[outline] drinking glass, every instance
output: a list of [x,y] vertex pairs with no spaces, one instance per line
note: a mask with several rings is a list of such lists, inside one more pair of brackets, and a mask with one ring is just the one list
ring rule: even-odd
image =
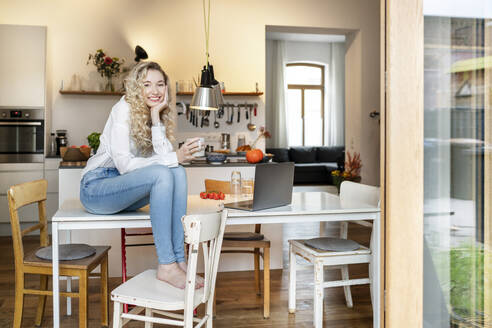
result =
[[235,198],[237,198],[241,196],[241,190],[242,192],[241,183],[241,173],[238,171],[233,171],[231,174],[230,189],[231,187],[231,195]]

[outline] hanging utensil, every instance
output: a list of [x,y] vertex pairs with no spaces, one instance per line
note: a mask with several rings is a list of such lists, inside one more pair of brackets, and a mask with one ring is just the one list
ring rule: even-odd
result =
[[231,105],[230,108],[231,110],[229,120],[228,119],[227,124],[231,125],[233,123],[234,109],[234,105]]
[[256,118],[257,114],[257,103],[255,103],[254,106],[254,115]]
[[[248,130],[253,131],[256,129],[256,125],[251,122],[252,115],[251,112],[250,113],[249,116],[250,121],[247,125]],[[251,111],[251,108],[249,108],[249,112],[250,110]]]
[[238,114],[237,123],[241,122],[240,121],[240,113],[241,105],[238,105]]
[[245,116],[247,121],[249,118],[249,112],[251,109],[250,105],[248,105],[248,108],[245,112]]
[[208,111],[204,114],[203,119],[203,125],[207,127],[209,126],[209,118],[208,118],[210,114],[210,111]]
[[214,122],[214,128],[218,129],[220,126],[219,122],[217,120],[217,112],[214,112],[214,119],[215,117]]

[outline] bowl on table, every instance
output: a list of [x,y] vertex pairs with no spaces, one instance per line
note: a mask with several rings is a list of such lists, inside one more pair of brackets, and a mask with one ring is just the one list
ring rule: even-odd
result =
[[222,164],[226,161],[227,157],[227,155],[222,153],[211,152],[206,155],[207,161],[207,162],[211,164],[218,165]]

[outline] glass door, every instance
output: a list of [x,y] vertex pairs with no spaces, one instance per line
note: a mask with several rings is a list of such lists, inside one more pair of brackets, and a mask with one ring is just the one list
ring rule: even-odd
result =
[[491,265],[492,213],[492,115],[491,111],[492,33],[492,6],[488,0],[458,0],[444,3],[437,0],[423,0],[424,14],[424,135],[423,255],[423,327],[492,327],[492,269]]

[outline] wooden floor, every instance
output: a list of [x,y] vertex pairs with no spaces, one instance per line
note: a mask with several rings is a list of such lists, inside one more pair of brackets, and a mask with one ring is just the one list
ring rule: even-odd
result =
[[[288,270],[273,270],[271,277],[271,317],[263,320],[262,311],[262,298],[255,295],[252,272],[239,272],[219,273],[217,285],[217,315],[214,321],[214,327],[312,327],[313,285],[313,279],[312,270],[298,273],[297,298],[297,312],[289,315],[287,310],[288,292]],[[370,299],[369,286],[354,286],[352,290],[354,302],[354,308],[350,309],[345,306],[344,296],[342,288],[325,289],[324,316],[324,327],[372,327],[372,309]],[[11,239],[7,237],[0,237],[0,327],[12,327],[14,300],[14,265]],[[89,327],[100,327],[99,284],[99,279],[91,279],[89,284],[90,292]],[[37,296],[26,296],[25,301],[23,321],[23,327],[33,327],[37,301]],[[77,327],[78,319],[77,308],[78,300],[73,299],[73,313],[71,317],[62,316],[61,321],[62,327]],[[52,327],[52,301],[49,297],[42,327]],[[355,277],[367,275],[367,266],[357,266],[350,267],[351,277]],[[26,279],[26,288],[37,288],[39,281],[38,277],[33,276]],[[38,242],[35,237],[28,237],[25,243],[26,250],[34,248]],[[110,283],[110,290],[114,289],[121,281],[117,278],[111,278]],[[339,278],[339,272],[327,271],[327,278]],[[142,323],[133,322],[124,327],[143,327]],[[62,313],[66,313],[64,299],[62,299]],[[112,316],[112,304],[110,304],[110,316]]]

